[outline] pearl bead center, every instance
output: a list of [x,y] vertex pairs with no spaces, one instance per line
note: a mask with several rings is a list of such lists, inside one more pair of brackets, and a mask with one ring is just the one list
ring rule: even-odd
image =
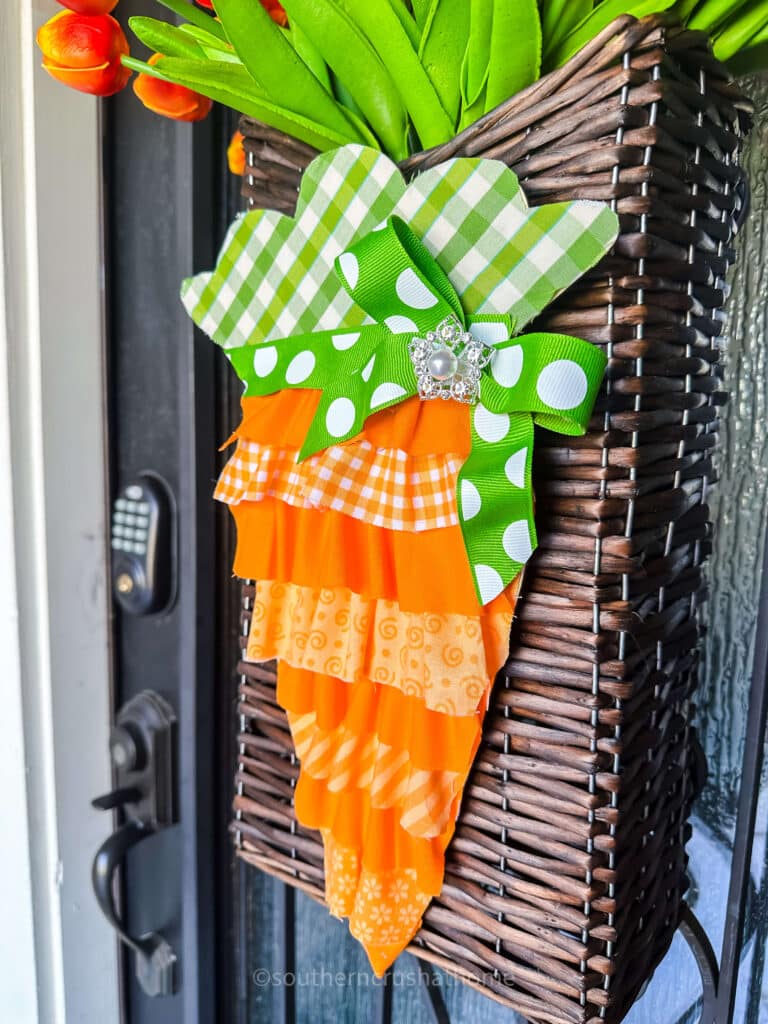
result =
[[436,380],[440,381],[444,381],[453,377],[456,372],[458,365],[458,361],[456,355],[448,349],[439,349],[430,356],[427,364],[430,375]]

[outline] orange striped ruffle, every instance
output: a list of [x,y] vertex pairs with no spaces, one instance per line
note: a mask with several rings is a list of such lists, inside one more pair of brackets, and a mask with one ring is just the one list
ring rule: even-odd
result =
[[[480,738],[481,714],[454,717],[429,711],[420,700],[362,678],[352,685],[327,677],[294,669],[282,662],[279,669],[278,699],[290,717],[295,746],[303,772],[324,784],[330,798],[343,790],[364,790],[374,809],[398,808],[400,826],[415,837],[431,838],[440,834],[449,823]],[[320,723],[327,703],[347,708],[338,720],[326,725]],[[313,695],[314,705],[309,702],[303,688]],[[331,820],[323,820],[324,827],[331,828]],[[394,728],[396,715],[401,728]]]
[[408,750],[383,744],[375,734],[358,735],[345,726],[329,733],[317,729],[315,713],[311,712],[305,715],[291,715],[290,722],[296,752],[305,775],[323,783],[329,796],[347,789],[355,789],[366,794],[372,808],[379,810],[391,807],[397,809],[399,825],[411,835],[420,838],[432,838],[440,834],[446,827],[464,779],[463,773],[419,770],[412,765]]
[[214,495],[217,500],[230,504],[246,501],[257,502],[271,496],[297,507],[331,509],[386,529],[421,531],[455,525],[458,521],[455,496],[458,475],[463,459],[453,455],[430,455],[412,456],[396,449],[376,449],[367,440],[353,446],[333,446],[299,463],[297,450],[240,439],[235,452],[222,471]]
[[[303,586],[322,588],[346,587],[362,597],[396,600],[401,610],[459,614],[477,616],[481,608],[475,590],[459,526],[421,532],[384,530],[331,510],[298,509],[270,497],[261,502],[243,502],[230,508],[237,525],[238,539],[233,572],[242,578],[291,581]],[[513,608],[515,590],[515,584],[484,608],[489,611]]]
[[457,716],[473,714],[487,695],[494,674],[507,655],[511,611],[507,609],[475,616],[401,611],[396,600],[365,599],[346,588],[309,588],[295,584],[258,580],[247,647],[247,659],[258,662],[279,658],[295,667],[313,670],[351,682],[362,676],[420,698],[429,709]]
[[406,695],[392,687],[382,686],[362,677],[353,686],[335,677],[295,668],[281,661],[278,672],[276,698],[283,708],[297,715],[315,712],[318,729],[329,732],[346,725],[365,733],[375,733],[384,744],[408,749],[414,767],[425,770],[462,771],[466,766],[477,738],[478,724],[477,715],[452,716],[428,709],[421,700]]
[[[434,894],[439,893],[444,869],[444,852],[455,827],[458,799],[454,803],[449,822],[440,834],[430,837],[415,836],[400,825],[400,807],[372,807],[369,791],[358,788],[350,788],[336,792],[329,791],[324,781],[302,771],[295,791],[295,808],[298,819],[305,825],[331,834],[337,842],[360,853],[360,863],[373,873],[408,869],[414,870],[420,887]],[[292,717],[289,713],[289,722],[293,728]]]

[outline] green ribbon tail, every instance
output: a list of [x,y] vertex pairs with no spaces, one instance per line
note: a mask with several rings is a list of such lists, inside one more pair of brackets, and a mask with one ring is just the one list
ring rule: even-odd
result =
[[599,348],[580,339],[550,334],[530,334],[499,343],[488,372],[483,376],[480,402],[472,409],[471,452],[459,475],[457,499],[461,527],[479,601],[483,605],[497,597],[516,576],[537,546],[531,473],[535,425],[566,435],[577,435],[585,433],[606,367],[606,357]]
[[461,527],[478,599],[483,606],[500,594],[518,573],[536,547],[537,539],[533,513],[531,474],[534,432],[531,414],[519,413],[510,417],[509,430],[498,441],[488,441],[479,434],[473,422],[471,451],[459,474],[457,489],[457,503]]

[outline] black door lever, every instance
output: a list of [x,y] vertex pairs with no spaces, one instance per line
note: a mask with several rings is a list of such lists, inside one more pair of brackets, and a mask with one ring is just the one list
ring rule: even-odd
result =
[[115,907],[114,892],[115,874],[129,850],[153,834],[155,830],[136,821],[129,821],[120,827],[108,837],[98,850],[94,859],[92,869],[92,884],[97,901],[103,913],[115,930],[120,940],[134,952],[136,961],[136,976],[143,990],[150,996],[171,995],[177,990],[177,957],[170,945],[160,934],[152,932],[133,938],[126,929]]
[[154,931],[135,937],[129,933],[115,903],[115,881],[117,873],[131,849],[159,831],[176,823],[175,763],[176,759],[176,717],[170,705],[158,695],[145,690],[123,706],[118,713],[110,738],[110,745],[115,777],[115,787],[111,792],[92,801],[94,807],[105,810],[120,809],[128,820],[109,836],[96,852],[92,868],[92,884],[97,903],[120,939],[135,954],[137,978],[143,990],[150,996],[171,995],[178,989],[178,957],[164,937]]

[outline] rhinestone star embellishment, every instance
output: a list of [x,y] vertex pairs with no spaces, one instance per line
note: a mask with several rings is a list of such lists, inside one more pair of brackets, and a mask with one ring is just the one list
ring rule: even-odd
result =
[[452,399],[468,404],[475,404],[479,399],[482,370],[489,364],[495,350],[466,331],[454,316],[448,316],[433,331],[427,332],[425,337],[414,337],[409,344],[408,349],[417,379],[419,397],[425,400],[437,398]]

